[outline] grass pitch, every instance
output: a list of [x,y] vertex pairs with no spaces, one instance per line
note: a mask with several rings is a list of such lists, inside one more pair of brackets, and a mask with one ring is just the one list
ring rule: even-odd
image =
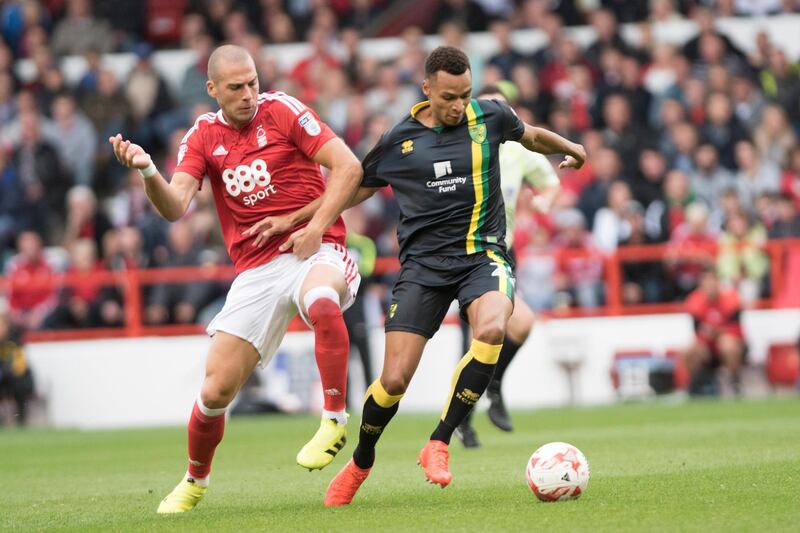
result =
[[[436,415],[398,415],[379,444],[377,466],[350,507],[327,510],[321,505],[325,487],[351,453],[357,436],[355,422],[345,451],[325,471],[309,473],[294,464],[295,453],[313,432],[317,422],[313,418],[272,416],[231,420],[216,458],[211,488],[197,508],[186,515],[162,517],[154,513],[161,498],[177,483],[185,467],[185,428],[92,432],[0,429],[0,529],[23,531],[382,531],[780,531],[800,530],[800,401],[796,398],[756,401],[639,405],[513,413],[517,431],[506,435],[490,427],[483,413],[475,417],[483,448],[466,451],[454,440],[450,462],[455,481],[445,490],[426,484],[415,457],[435,424]],[[540,445],[558,439],[579,446],[590,462],[591,478],[587,492],[576,502],[538,503],[523,479],[528,456]]]

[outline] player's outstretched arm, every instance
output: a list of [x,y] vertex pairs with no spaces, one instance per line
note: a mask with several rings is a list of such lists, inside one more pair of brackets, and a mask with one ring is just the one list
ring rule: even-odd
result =
[[174,221],[180,218],[186,211],[192,199],[199,188],[199,182],[189,174],[182,172],[176,172],[168,184],[155,166],[150,155],[145,152],[141,146],[134,144],[129,140],[123,140],[121,134],[115,136],[109,138],[109,142],[112,146],[116,159],[125,167],[138,169],[144,178],[144,186],[146,194],[159,213],[167,220]]
[[[245,235],[256,235],[252,246],[262,246],[267,240],[273,236],[285,233],[291,230],[298,225],[308,222],[314,215],[322,204],[322,197],[320,197],[299,209],[287,215],[273,216],[268,216],[250,227],[242,233]],[[348,205],[347,208],[357,205],[373,195],[378,190],[375,188],[370,188],[360,187],[353,198]],[[281,252],[288,250],[289,246],[283,244],[280,249]]]
[[546,155],[557,154],[566,154],[565,160],[560,163],[559,168],[579,168],[584,164],[586,157],[586,152],[583,146],[577,143],[572,142],[551,131],[538,127],[525,124],[525,130],[523,135],[519,142],[529,150],[541,153]]
[[352,152],[340,138],[334,138],[324,144],[317,152],[314,157],[314,161],[330,169],[330,173],[325,191],[322,196],[319,207],[311,218],[307,226],[293,233],[280,249],[293,249],[294,254],[302,258],[308,258],[319,250],[323,234],[337,219],[343,210],[348,207],[358,188],[363,175],[363,171],[360,162]]

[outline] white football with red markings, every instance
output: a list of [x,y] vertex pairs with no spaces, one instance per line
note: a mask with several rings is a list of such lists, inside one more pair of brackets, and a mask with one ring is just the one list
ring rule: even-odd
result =
[[528,462],[526,469],[526,477],[529,487],[541,501],[559,501],[577,499],[586,489],[590,475],[588,462],[582,452],[576,447],[564,442],[552,442],[542,446],[533,453]]

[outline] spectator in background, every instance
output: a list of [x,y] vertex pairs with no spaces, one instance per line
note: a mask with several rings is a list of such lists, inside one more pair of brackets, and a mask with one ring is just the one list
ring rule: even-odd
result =
[[11,258],[6,268],[8,308],[9,317],[13,325],[26,331],[39,329],[57,302],[56,293],[53,287],[47,285],[53,282],[54,271],[51,265],[45,260],[41,236],[34,232],[26,231],[20,234],[17,239],[17,255]]
[[95,274],[101,271],[101,266],[98,262],[96,245],[93,240],[84,238],[72,241],[67,248],[69,252],[69,265],[65,273],[76,278],[76,285],[61,289],[58,299],[58,305],[46,319],[44,325],[44,329],[66,329],[118,325],[104,323],[101,317],[101,310],[104,300],[103,296],[106,291],[114,291],[114,288],[106,288],[97,284],[94,278]]
[[396,67],[392,65],[380,66],[377,83],[375,87],[365,93],[365,103],[370,114],[381,113],[388,115],[392,124],[400,121],[420,99],[418,90],[410,85],[402,84]]
[[726,94],[717,92],[709,95],[706,105],[706,119],[701,130],[701,135],[705,142],[712,144],[717,150],[722,165],[732,171],[737,168],[734,148],[738,142],[746,138],[746,132],[733,114],[730,98]]
[[593,44],[589,46],[584,55],[596,70],[600,70],[601,62],[601,57],[604,51],[610,48],[627,55],[634,52],[622,38],[619,33],[619,28],[616,17],[612,11],[608,9],[599,9],[592,12],[590,16],[590,23],[596,34],[596,39]]
[[0,265],[5,258],[6,251],[13,247],[16,237],[21,232],[32,227],[32,213],[34,209],[27,197],[25,188],[16,169],[10,160],[10,153],[0,146]]
[[798,216],[798,207],[793,196],[783,193],[778,197],[776,211],[776,218],[768,233],[769,239],[790,238],[796,238],[800,237],[800,216]]
[[70,173],[75,184],[92,185],[94,177],[95,159],[97,149],[97,134],[92,124],[81,111],[76,108],[76,103],[73,97],[67,93],[62,93],[54,99],[52,107],[52,114],[58,134],[57,147],[66,171]]
[[74,242],[84,239],[88,239],[94,242],[96,250],[102,250],[104,234],[111,229],[112,225],[105,213],[98,208],[96,195],[91,188],[85,185],[76,185],[67,192],[66,199],[67,208],[66,225],[64,241],[64,247],[69,249]]
[[619,242],[627,238],[630,232],[630,228],[624,215],[624,210],[632,199],[629,185],[624,181],[619,180],[612,183],[608,189],[606,206],[599,209],[595,215],[592,232],[593,240],[598,249],[607,253],[611,253],[615,251]]
[[[652,303],[661,301],[664,272],[659,261],[650,261],[636,262],[626,261],[622,263],[623,276],[622,297],[625,304]],[[627,236],[620,240],[619,246],[655,244],[657,241],[648,234],[646,230],[645,211],[642,205],[634,199],[626,203],[622,211],[624,222],[628,229]]]
[[670,167],[686,173],[691,173],[694,169],[694,154],[699,142],[697,130],[694,126],[686,122],[682,122],[670,128],[668,140],[665,140],[665,152],[670,161]]
[[126,98],[133,129],[132,136],[135,136],[146,150],[151,150],[158,142],[153,126],[158,116],[172,108],[172,104],[167,86],[164,80],[154,68],[150,59],[152,54],[152,46],[143,43],[137,46],[135,50],[137,61],[123,88],[123,93]]
[[759,75],[762,90],[767,98],[781,106],[786,111],[791,122],[796,125],[800,122],[800,74],[790,64],[784,51],[774,46],[769,53],[768,64],[767,68],[762,70]]
[[555,297],[557,307],[574,306],[591,309],[603,304],[603,257],[601,251],[595,247],[586,228],[584,216],[577,209],[567,209],[556,214],[559,233],[556,239],[555,259],[556,273],[554,283],[557,293]]
[[312,28],[309,32],[307,38],[312,50],[310,54],[296,64],[289,74],[289,78],[300,86],[301,91],[297,96],[302,101],[312,102],[316,100],[317,94],[317,88],[321,82],[321,76],[329,69],[338,69],[340,65],[338,59],[329,52],[330,34],[319,28]]
[[32,214],[35,227],[44,234],[57,237],[61,230],[65,212],[64,195],[70,184],[69,180],[63,170],[56,148],[42,138],[39,118],[36,113],[27,111],[19,115],[20,141],[14,152],[12,160],[25,190],[25,197],[29,205],[33,207]]
[[767,232],[761,224],[752,222],[751,218],[745,211],[741,210],[728,217],[725,226],[725,230],[720,237],[717,260],[717,269],[720,280],[726,284],[737,288],[741,299],[745,304],[754,302],[762,293],[762,289],[769,267],[769,259],[764,250],[767,239]]
[[605,125],[603,132],[603,138],[605,145],[617,152],[622,164],[622,171],[625,176],[635,176],[639,156],[644,140],[648,138],[648,134],[632,121],[631,106],[624,96],[616,94],[608,97],[603,106],[603,117]]
[[690,185],[696,200],[702,201],[709,206],[715,206],[719,205],[723,191],[735,187],[734,175],[719,164],[717,149],[711,144],[701,144],[694,153],[694,168],[690,175]]
[[514,48],[511,42],[511,32],[512,28],[509,20],[501,19],[496,19],[490,25],[490,30],[495,39],[497,47],[497,52],[490,57],[487,64],[498,68],[502,74],[502,79],[511,79],[511,74],[514,67],[525,60],[525,56],[520,52]]
[[658,150],[651,148],[645,148],[641,153],[639,159],[639,170],[637,174],[636,179],[630,180],[631,190],[633,196],[645,209],[654,201],[663,199],[663,184],[667,168],[667,164],[664,155]]
[[689,295],[686,301],[686,308],[693,318],[696,336],[694,342],[684,351],[684,358],[691,376],[689,391],[692,395],[717,393],[718,388],[714,380],[714,374],[717,369],[724,370],[726,375],[721,377],[736,393],[740,392],[740,370],[743,365],[746,348],[740,320],[741,306],[737,292],[732,289],[723,288],[713,268],[707,268],[702,274],[699,287]]
[[4,313],[0,313],[0,403],[7,398],[13,399],[15,406],[13,416],[17,426],[25,426],[27,422],[27,401],[34,391],[34,386],[32,374],[26,359],[24,346],[19,333],[10,321],[8,316]]
[[479,3],[473,0],[443,0],[439,5],[433,17],[433,28],[439,28],[444,22],[457,22],[470,32],[485,31],[487,27],[488,20],[485,12]]
[[784,195],[788,195],[794,199],[796,207],[800,210],[800,145],[795,145],[787,156],[784,167],[784,171],[781,178],[781,191]]
[[700,274],[704,268],[712,266],[718,249],[716,236],[708,229],[709,211],[703,203],[692,203],[685,209],[685,221],[674,230],[670,238],[670,247],[665,259],[665,266],[673,281],[679,299],[683,299],[698,286]]
[[112,51],[114,46],[113,37],[109,23],[102,19],[97,19],[92,16],[90,0],[66,0],[66,6],[67,12],[66,17],[57,24],[52,35],[51,45],[54,53],[59,56],[72,55],[81,55],[91,50],[101,53],[107,53]]
[[607,148],[603,148],[593,154],[592,165],[595,171],[595,175],[590,183],[583,188],[580,194],[577,205],[583,215],[584,219],[594,221],[596,213],[605,206],[609,188],[613,182],[622,179],[620,172],[621,165],[617,153]]
[[777,193],[780,188],[780,175],[778,166],[768,160],[762,160],[751,140],[742,140],[737,143],[735,148],[736,160],[739,170],[736,176],[736,187],[743,204],[749,206],[755,206],[755,200],[761,193]]
[[790,150],[797,145],[797,137],[787,119],[786,114],[782,108],[773,104],[765,107],[760,124],[755,131],[753,137],[761,159],[777,166],[784,163]]
[[[555,305],[555,291],[554,282],[556,275],[556,265],[550,233],[544,225],[536,225],[529,230],[526,245],[518,249],[518,260],[517,277],[520,294],[527,304],[535,311],[550,309]],[[515,236],[515,242],[521,242]]]
[[750,77],[746,75],[739,75],[734,77],[731,86],[731,91],[735,115],[738,120],[749,130],[755,129],[761,121],[763,111],[766,104],[762,93],[759,91]]
[[694,62],[700,60],[701,56],[701,42],[705,36],[712,35],[721,41],[723,48],[723,53],[727,55],[734,55],[739,57],[743,57],[742,53],[732,42],[727,36],[719,32],[715,27],[716,18],[713,12],[707,7],[700,5],[696,5],[691,12],[691,16],[698,26],[698,34],[683,45],[683,53],[690,61]]
[[646,216],[648,232],[651,236],[661,241],[669,240],[677,229],[685,222],[686,216],[685,211],[688,205],[692,202],[693,198],[687,175],[679,170],[669,170],[663,182],[663,196],[650,204],[647,209]]
[[15,80],[9,72],[0,69],[0,124],[8,124],[13,120],[16,114],[16,105],[14,99]]
[[[196,281],[189,283],[158,284],[154,286],[148,299],[148,305],[145,311],[145,321],[152,325],[164,324],[171,321],[183,324],[193,323],[198,312],[216,296],[216,286],[213,282]],[[199,266],[204,263],[201,251],[195,241],[190,223],[185,219],[169,225],[169,239],[167,247],[159,247],[155,252],[155,265],[160,268],[171,267],[184,267]]]

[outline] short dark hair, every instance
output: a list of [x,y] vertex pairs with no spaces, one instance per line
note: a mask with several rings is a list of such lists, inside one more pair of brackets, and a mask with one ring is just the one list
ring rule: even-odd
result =
[[455,47],[449,46],[439,46],[430,53],[425,62],[425,77],[429,78],[439,71],[444,71],[453,75],[460,75],[471,69],[468,57],[463,51]]

